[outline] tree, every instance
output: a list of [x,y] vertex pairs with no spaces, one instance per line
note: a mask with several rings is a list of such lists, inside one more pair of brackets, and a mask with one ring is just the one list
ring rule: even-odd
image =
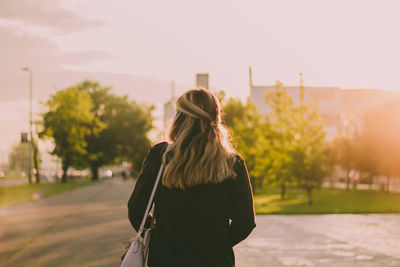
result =
[[291,97],[287,95],[286,90],[280,81],[277,81],[275,85],[275,91],[267,93],[265,96],[265,101],[271,109],[272,111],[267,115],[270,126],[271,138],[270,137],[271,150],[272,166],[271,177],[281,189],[281,200],[285,199],[286,189],[287,185],[293,181],[293,175],[290,170],[290,166],[292,158],[291,152],[294,149],[292,141],[295,135],[294,130],[295,115],[293,102]]
[[93,180],[97,180],[99,167],[119,161],[128,160],[133,162],[132,167],[134,171],[138,171],[140,167],[139,161],[144,157],[147,150],[150,145],[150,141],[147,137],[147,134],[152,127],[152,118],[151,113],[154,108],[153,106],[139,105],[135,102],[128,99],[127,96],[121,97],[114,94],[110,93],[111,88],[102,86],[97,82],[87,80],[75,85],[78,89],[89,94],[93,103],[91,111],[93,118],[85,138],[87,144],[85,158],[91,170]]
[[281,199],[284,199],[286,186],[296,178],[298,185],[306,189],[308,197],[308,203],[312,205],[312,189],[321,185],[323,179],[331,169],[328,165],[329,161],[327,155],[328,151],[325,145],[325,133],[323,127],[323,123],[318,113],[318,107],[316,103],[304,103],[304,87],[301,79],[300,90],[300,105],[295,107],[291,97],[286,94],[286,90],[278,80],[275,91],[266,95],[266,101],[272,110],[270,117],[271,127],[275,137],[273,141],[276,163],[274,167],[275,178],[281,189]]
[[297,179],[299,185],[307,190],[308,202],[311,206],[313,202],[312,195],[312,189],[321,186],[323,178],[332,170],[329,165],[330,161],[327,156],[329,150],[325,143],[326,132],[324,130],[324,124],[318,112],[318,102],[304,104],[304,87],[302,79],[302,74],[300,74],[300,105],[294,109],[294,141],[294,150],[292,150],[291,171]]
[[341,166],[346,172],[346,178],[345,176],[346,186],[346,190],[349,191],[350,189],[350,171],[355,168],[356,164],[357,150],[356,151],[357,148],[353,140],[348,137],[343,136],[337,138],[333,141],[333,145],[335,153],[335,162]]
[[112,103],[105,113],[108,114],[110,123],[108,127],[104,132],[104,136],[109,139],[114,138],[115,142],[114,145],[116,157],[121,160],[128,160],[132,162],[132,170],[136,172],[140,170],[141,162],[150,146],[150,141],[147,136],[148,132],[153,128],[152,121],[152,112],[155,106],[150,106],[143,104],[138,104],[134,101],[129,101],[127,97],[122,97],[114,98]]
[[400,164],[397,162],[400,157],[400,96],[379,106],[375,109],[366,114],[363,120],[363,125],[361,134],[364,144],[368,144],[368,146],[364,145],[364,149],[367,149],[375,156],[369,159],[369,164],[371,164],[372,170],[370,169],[371,174],[374,174],[378,172],[386,176],[386,190],[389,191],[391,177],[400,176]]
[[232,135],[234,144],[246,161],[254,192],[263,186],[264,179],[271,165],[271,158],[269,157],[268,128],[262,116],[258,112],[256,106],[251,103],[249,98],[247,98],[247,102],[243,104],[240,99],[231,98],[225,103],[223,108],[224,112],[224,120],[228,128]]
[[94,119],[93,115],[91,111],[93,107],[93,103],[88,92],[83,91],[74,86],[60,91],[50,97],[50,98],[45,104],[48,111],[42,114],[42,124],[43,130],[38,134],[42,138],[50,138],[55,145],[54,149],[51,153],[61,158],[63,171],[62,182],[66,182],[66,177],[69,167],[74,166],[84,166],[83,158],[86,153],[87,142],[85,138],[89,131]]
[[41,163],[39,149],[36,139],[32,139],[33,157],[33,165],[35,170],[36,182],[38,185],[40,182],[40,161]]
[[374,177],[380,174],[380,160],[377,154],[373,145],[370,141],[370,139],[367,132],[361,134],[354,140],[356,148],[355,165],[357,169],[363,173],[367,174],[367,178],[370,190],[372,187]]

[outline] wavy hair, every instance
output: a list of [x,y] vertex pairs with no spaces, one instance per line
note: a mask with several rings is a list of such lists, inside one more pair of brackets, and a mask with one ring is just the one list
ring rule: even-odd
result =
[[177,188],[184,189],[195,185],[212,183],[216,184],[221,182],[230,177],[234,178],[236,174],[233,170],[233,166],[236,160],[235,155],[238,154],[231,143],[230,135],[226,126],[222,124],[221,105],[217,97],[209,91],[203,88],[198,88],[187,91],[176,100],[176,113],[169,134],[169,145],[163,158],[163,162],[166,167],[162,179],[162,184],[169,188]]

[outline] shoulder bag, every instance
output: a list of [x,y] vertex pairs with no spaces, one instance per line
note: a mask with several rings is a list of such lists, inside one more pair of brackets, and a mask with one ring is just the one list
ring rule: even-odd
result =
[[162,162],[152,191],[140,226],[139,230],[136,235],[127,242],[127,250],[123,256],[121,262],[120,267],[143,267],[145,266],[148,254],[151,228],[145,228],[145,223],[151,208],[156,190],[164,167]]

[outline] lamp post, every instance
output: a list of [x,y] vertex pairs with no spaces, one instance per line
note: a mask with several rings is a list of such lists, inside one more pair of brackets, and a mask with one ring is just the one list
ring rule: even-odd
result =
[[32,71],[31,69],[27,67],[23,67],[22,70],[23,71],[28,71],[29,73],[29,132],[30,136],[29,147],[28,166],[28,178],[30,185],[32,182],[32,145],[33,147],[32,140]]

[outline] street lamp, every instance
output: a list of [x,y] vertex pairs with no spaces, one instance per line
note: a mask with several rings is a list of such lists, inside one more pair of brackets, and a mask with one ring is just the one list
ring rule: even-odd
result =
[[33,147],[32,140],[32,71],[31,69],[27,67],[23,67],[22,70],[23,71],[28,71],[29,73],[29,130],[30,136],[29,147],[28,166],[28,178],[30,185],[32,182],[32,168],[31,163],[32,165],[32,145]]

